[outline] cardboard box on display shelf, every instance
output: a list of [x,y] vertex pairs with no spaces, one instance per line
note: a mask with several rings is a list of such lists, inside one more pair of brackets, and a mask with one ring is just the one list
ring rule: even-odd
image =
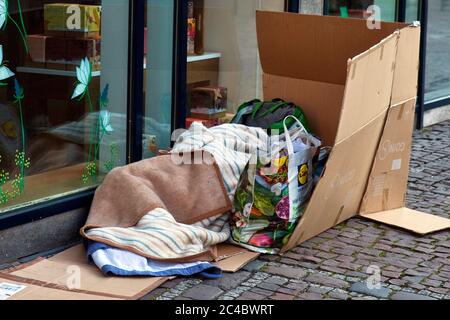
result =
[[44,4],[44,17],[45,23],[44,23],[46,34],[49,34],[47,32],[85,33],[98,34],[101,29],[101,6],[95,5],[87,5],[63,3],[56,3],[52,4]]
[[[365,20],[283,13],[258,11],[256,15],[259,51],[263,72],[264,100],[282,98],[301,106],[315,134],[323,139],[323,145],[333,147],[323,174],[312,195],[308,205],[288,243],[281,249],[281,254],[347,219],[358,216],[411,231],[420,235],[450,228],[450,220],[405,208],[405,204],[417,87],[420,39],[420,26],[397,23],[381,23],[380,29],[369,29]],[[81,294],[111,298],[138,298],[144,291],[154,289],[167,279],[153,278],[120,278],[104,277],[98,269],[88,265],[82,247],[75,247],[52,258],[41,260],[0,277],[18,283],[31,283],[36,286],[42,283],[53,284],[61,273],[61,280],[68,265],[78,265],[82,270],[81,290],[73,291],[73,298]],[[237,246],[219,245],[217,249],[218,263],[226,271],[234,272],[259,255]],[[42,289],[63,290],[65,295],[71,290],[59,279],[55,287]]]

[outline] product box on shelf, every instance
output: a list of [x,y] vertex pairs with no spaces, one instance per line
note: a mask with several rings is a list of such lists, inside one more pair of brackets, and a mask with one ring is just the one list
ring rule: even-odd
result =
[[192,18],[190,18],[189,20],[188,18],[187,39],[187,54],[190,55],[194,55],[195,53],[195,47],[196,27],[196,20]]
[[194,29],[195,38],[193,38],[188,50],[188,54],[193,55],[202,55],[204,52],[204,0],[188,0],[188,25],[189,25],[189,21],[194,20],[196,25],[191,25],[189,26],[195,28]]
[[90,33],[94,35],[99,33],[101,29],[101,6],[95,5],[69,4],[63,3],[57,3],[53,4],[48,4],[44,5],[44,23],[46,34],[51,34],[51,32],[64,32],[68,34],[73,33]]
[[227,88],[221,87],[208,86],[206,87],[198,87],[193,89],[190,93],[190,110],[192,117],[196,118],[209,119],[217,119],[222,117],[225,115],[227,106]]
[[29,56],[25,62],[26,66],[68,70],[75,70],[75,66],[79,65],[82,59],[86,57],[89,59],[95,68],[99,65],[100,60],[101,40],[99,39],[71,38],[57,37],[45,35],[28,35]]

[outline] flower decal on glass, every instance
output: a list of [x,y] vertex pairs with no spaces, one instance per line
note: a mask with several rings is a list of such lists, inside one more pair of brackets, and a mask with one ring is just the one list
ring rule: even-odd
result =
[[88,87],[91,81],[92,77],[92,68],[88,58],[84,58],[81,62],[80,66],[76,68],[76,74],[78,82],[74,90],[73,94],[71,98],[72,99],[78,98],[80,101],[87,93],[89,101],[90,99]]
[[[114,130],[111,124],[111,114],[107,109],[109,102],[108,96],[109,92],[109,85],[106,84],[99,98],[99,112],[95,113],[89,89],[89,86],[92,80],[92,65],[87,57],[81,61],[80,66],[76,68],[76,72],[77,82],[73,93],[71,99],[76,99],[80,102],[85,96],[88,103],[90,116],[95,116],[95,121],[92,122],[93,126],[90,131],[89,150],[86,164],[82,173],[82,181],[86,184],[91,179],[95,182],[97,182],[99,153],[101,144],[105,135],[111,134]],[[117,161],[114,158],[104,164],[108,171],[110,171]],[[116,149],[110,152],[112,157],[116,155]]]
[[100,98],[100,105],[101,109],[103,109],[107,107],[109,103],[109,97],[108,99],[109,91],[109,84],[106,84],[103,90],[102,91]]
[[26,28],[25,26],[23,17],[22,12],[20,0],[17,0],[17,10],[19,14],[20,20],[20,25],[13,19],[9,13],[9,7],[8,0],[0,0],[0,27],[1,29],[5,29],[7,24],[8,19],[9,20],[14,24],[18,31],[22,39],[24,47],[27,53],[28,53],[28,49],[27,40],[28,37]]
[[[14,179],[9,182],[10,174],[4,170],[0,170],[0,204],[4,204],[11,200],[13,200],[24,192],[25,186],[25,170],[29,168],[31,164],[29,158],[26,158],[26,148],[25,131],[22,102],[24,98],[24,90],[16,77],[14,80],[14,103],[18,106],[20,118],[21,134],[22,149],[16,151],[14,162],[17,168],[19,168],[19,173],[15,174]],[[4,189],[7,182],[11,187]],[[1,155],[0,157],[0,163],[1,161]]]
[[20,118],[21,130],[22,147],[22,151],[17,151],[16,154],[15,164],[20,168],[20,174],[16,177],[20,193],[23,193],[25,184],[25,169],[30,167],[30,159],[26,157],[25,131],[24,120],[22,106],[22,101],[24,98],[24,91],[19,82],[15,77],[15,89],[14,102],[18,105]]
[[4,29],[6,26],[8,15],[8,1],[6,0],[0,0],[0,28]]
[[[4,46],[0,45],[0,85],[2,80],[3,81],[14,76],[15,74],[7,67],[7,63],[4,61],[3,60],[3,47]],[[4,86],[7,84],[1,84]]]
[[100,113],[100,120],[102,131],[102,133],[110,134],[111,133],[114,131],[111,125],[110,121],[111,117],[111,113],[107,110],[101,110]]

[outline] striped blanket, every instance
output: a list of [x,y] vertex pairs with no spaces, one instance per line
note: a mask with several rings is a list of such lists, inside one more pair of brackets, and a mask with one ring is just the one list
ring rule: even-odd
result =
[[[226,219],[222,216],[192,225],[177,223],[171,214],[164,209],[157,208],[151,211],[142,218],[136,226],[127,228],[114,227],[90,229],[86,232],[90,239],[91,239],[133,252],[142,256],[151,258],[155,260],[161,260],[168,261],[173,259],[178,260],[184,257],[191,257],[202,253],[209,247],[226,241],[229,237],[230,233],[229,226]],[[206,228],[211,226],[211,230]]]
[[[226,241],[230,238],[229,213],[212,217],[191,225],[178,223],[169,211],[162,208],[157,208],[150,211],[134,226],[126,228],[118,227],[109,227],[87,229],[86,234],[90,240],[96,241],[133,252],[142,256],[161,261],[179,261],[185,257],[189,257],[190,262],[196,256],[204,258],[203,254],[215,245]],[[183,133],[177,141],[172,151],[173,154],[186,153],[199,150],[207,151],[212,154],[219,168],[228,196],[232,200],[242,173],[251,157],[259,148],[264,149],[268,138],[267,133],[262,129],[233,124],[223,125],[209,129],[198,123],[194,123],[189,130]]]
[[252,155],[259,151],[267,151],[267,147],[269,139],[267,132],[261,128],[251,127],[235,124],[225,124],[217,127],[207,128],[200,123],[194,122],[189,129],[178,138],[171,153],[186,153],[192,151],[201,150],[206,151],[213,155],[220,169],[224,183],[231,201],[233,200],[240,177]]

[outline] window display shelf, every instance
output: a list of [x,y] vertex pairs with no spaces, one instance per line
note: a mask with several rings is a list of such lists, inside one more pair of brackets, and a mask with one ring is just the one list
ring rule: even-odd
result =
[[[76,72],[72,71],[53,69],[32,67],[21,66],[23,67],[17,67],[17,73],[27,73],[47,75],[63,76],[76,77]],[[190,56],[187,57],[187,62],[189,63],[193,62],[202,61],[221,58],[221,53],[206,52],[202,55]],[[101,77],[101,71],[93,71],[92,74],[93,77]],[[146,68],[145,64],[143,68]]]
[[188,63],[193,62],[207,60],[221,58],[222,54],[220,53],[208,52],[206,52],[202,55],[197,55],[189,56],[187,57],[187,61]]
[[[63,76],[76,77],[76,72],[74,71],[61,70],[53,69],[42,68],[32,67],[17,67],[17,72],[20,73],[28,73],[37,74],[48,75]],[[98,77],[101,75],[101,71],[93,71],[92,74],[93,77]]]

